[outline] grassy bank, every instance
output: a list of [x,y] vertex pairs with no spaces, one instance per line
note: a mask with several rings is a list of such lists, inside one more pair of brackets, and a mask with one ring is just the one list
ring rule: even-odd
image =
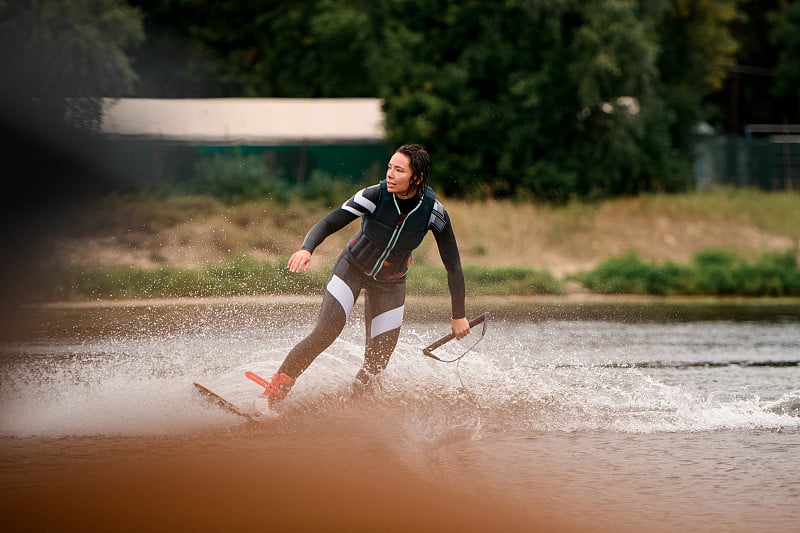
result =
[[[655,195],[617,199],[591,204],[578,203],[557,207],[505,201],[468,202],[443,199],[456,229],[470,294],[501,295],[563,294],[579,283],[595,293],[676,294],[797,295],[797,240],[800,235],[800,194],[734,190],[678,195]],[[286,257],[299,246],[305,233],[329,208],[306,202],[279,204],[267,201],[227,205],[206,197],[105,197],[101,203],[83,208],[54,244],[53,283],[47,289],[47,299],[125,298],[300,293],[322,289],[331,265],[355,229],[355,224],[332,236],[315,252],[310,273],[290,276],[284,268]],[[445,275],[432,237],[418,249],[409,278],[409,294],[446,294]]]
[[[301,274],[291,274],[284,268],[285,260],[260,260],[247,255],[237,254],[224,261],[209,264],[202,268],[163,266],[152,268],[129,266],[89,271],[64,272],[48,299],[64,300],[85,299],[110,299],[230,296],[320,293],[327,280],[327,273],[319,269]],[[567,279],[580,282],[588,290],[601,294],[633,294],[667,296],[682,295],[705,296],[800,297],[800,271],[797,266],[797,255],[794,251],[767,255],[754,262],[745,261],[726,252],[712,250],[699,254],[689,266],[669,262],[661,265],[643,260],[635,255],[611,258],[593,270],[572,275]],[[472,296],[511,296],[562,295],[567,292],[566,280],[559,280],[548,272],[521,267],[490,268],[467,264],[464,269],[468,292]],[[409,271],[408,290],[409,295],[442,296],[447,294],[446,271],[441,267],[422,265]]]
[[[299,274],[290,274],[285,267],[286,259],[264,260],[241,254],[236,254],[225,260],[208,264],[201,268],[162,266],[151,268],[124,266],[105,269],[65,271],[60,275],[47,299],[52,300],[160,298],[301,294],[322,292],[328,277],[327,271],[315,270]],[[489,268],[466,264],[464,271],[469,294],[495,296],[552,294],[559,295],[565,293],[565,284],[546,272],[512,267]],[[446,273],[442,267],[422,265],[411,269],[408,280],[408,293],[412,295],[443,296],[448,294]]]

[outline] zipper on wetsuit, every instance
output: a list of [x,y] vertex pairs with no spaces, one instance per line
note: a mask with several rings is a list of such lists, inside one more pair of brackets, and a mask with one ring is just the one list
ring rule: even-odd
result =
[[392,193],[392,198],[398,213],[399,217],[394,230],[383,252],[380,256],[370,272],[370,276],[375,279],[382,267],[384,262],[396,245],[399,238],[400,234],[403,229],[408,218],[422,205],[423,199],[420,199],[419,203],[410,211],[407,214],[403,215],[397,202],[396,196]]

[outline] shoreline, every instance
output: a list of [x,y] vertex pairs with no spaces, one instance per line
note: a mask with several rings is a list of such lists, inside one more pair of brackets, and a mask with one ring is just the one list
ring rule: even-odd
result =
[[[503,305],[526,304],[550,304],[579,303],[636,304],[650,303],[670,304],[783,305],[800,305],[800,297],[755,297],[733,296],[664,296],[629,294],[602,294],[585,291],[576,291],[563,295],[489,295],[467,296],[467,304],[477,302]],[[259,305],[269,304],[298,305],[319,305],[321,297],[319,294],[265,294],[252,295],[152,298],[69,300],[25,304],[25,307],[60,308],[124,307],[188,305],[248,304]],[[447,304],[450,296],[430,296],[408,295],[405,302],[413,304]]]
[[[576,321],[585,320],[627,322],[677,322],[723,320],[737,321],[792,320],[800,321],[800,298],[692,297],[682,296],[658,297],[646,295],[602,295],[586,293],[575,293],[561,296],[546,295],[532,296],[475,296],[467,298],[467,316],[472,317],[488,311],[492,319],[516,321],[571,320]],[[316,312],[321,301],[320,294],[308,295],[264,295],[220,297],[188,297],[172,298],[64,301],[24,305],[23,314],[57,318],[61,315],[79,316],[101,312],[117,315],[129,309],[144,309],[161,315],[174,311],[180,314],[198,308],[225,310],[239,309],[258,314],[295,314],[299,312],[307,316]],[[448,296],[414,296],[406,297],[405,316],[407,320],[426,322],[448,322],[450,315],[450,301]],[[363,298],[359,298],[354,309],[359,314],[363,312]]]

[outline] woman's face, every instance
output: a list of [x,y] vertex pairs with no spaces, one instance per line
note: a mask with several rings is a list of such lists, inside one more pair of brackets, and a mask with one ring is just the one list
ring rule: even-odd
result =
[[412,196],[415,191],[409,189],[412,177],[413,176],[409,157],[401,153],[394,153],[389,162],[386,174],[386,179],[388,191],[397,195],[402,198],[406,198]]

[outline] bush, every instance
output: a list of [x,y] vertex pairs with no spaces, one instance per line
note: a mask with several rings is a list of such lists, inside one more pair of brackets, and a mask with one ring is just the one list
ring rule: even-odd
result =
[[574,276],[591,290],[602,293],[673,295],[677,294],[690,295],[788,296],[800,296],[800,271],[797,266],[797,252],[793,250],[765,255],[757,261],[750,263],[737,258],[731,253],[720,250],[707,250],[697,253],[689,266],[681,266],[669,262],[660,266],[642,260],[634,254],[609,259],[592,271]]
[[[463,269],[468,294],[493,295],[525,295],[548,294],[565,294],[565,286],[548,272],[519,267],[490,268],[474,265],[465,265]],[[407,285],[409,294],[424,295],[448,295],[447,275],[444,268],[424,265],[414,265],[409,272]]]
[[658,276],[658,270],[651,265],[643,261],[634,253],[619,257],[611,258],[600,265],[594,270],[588,273],[576,276],[585,285],[593,291],[606,294],[620,293],[631,294],[663,294],[665,289],[656,292],[653,287],[663,285],[663,279],[661,283],[654,282]]
[[185,181],[172,185],[170,192],[193,195],[209,195],[229,204],[261,198],[269,198],[280,203],[288,203],[295,194],[292,186],[281,176],[267,165],[260,155],[246,155],[237,149],[231,154],[215,154],[195,164],[192,177]]
[[222,261],[209,264],[203,269],[196,269],[165,266],[154,268],[123,267],[91,272],[73,272],[65,275],[66,281],[61,284],[59,298],[89,298],[93,299],[228,296],[292,293],[319,292],[324,288],[328,273],[314,272],[289,275],[284,266],[286,262],[283,258],[273,261],[263,261],[244,254],[235,254]]
[[306,183],[295,192],[300,199],[310,202],[318,206],[330,209],[341,204],[347,198],[352,195],[356,186],[352,179],[340,177],[334,177],[324,172],[315,169]]
[[313,170],[307,181],[302,184],[292,182],[264,160],[263,154],[245,154],[238,148],[231,152],[215,153],[199,161],[194,165],[192,175],[189,179],[164,186],[161,192],[171,195],[210,196],[230,205],[253,200],[268,199],[284,206],[295,199],[300,199],[319,207],[330,208],[338,205],[353,192],[355,185],[352,178],[334,176],[319,170]]

